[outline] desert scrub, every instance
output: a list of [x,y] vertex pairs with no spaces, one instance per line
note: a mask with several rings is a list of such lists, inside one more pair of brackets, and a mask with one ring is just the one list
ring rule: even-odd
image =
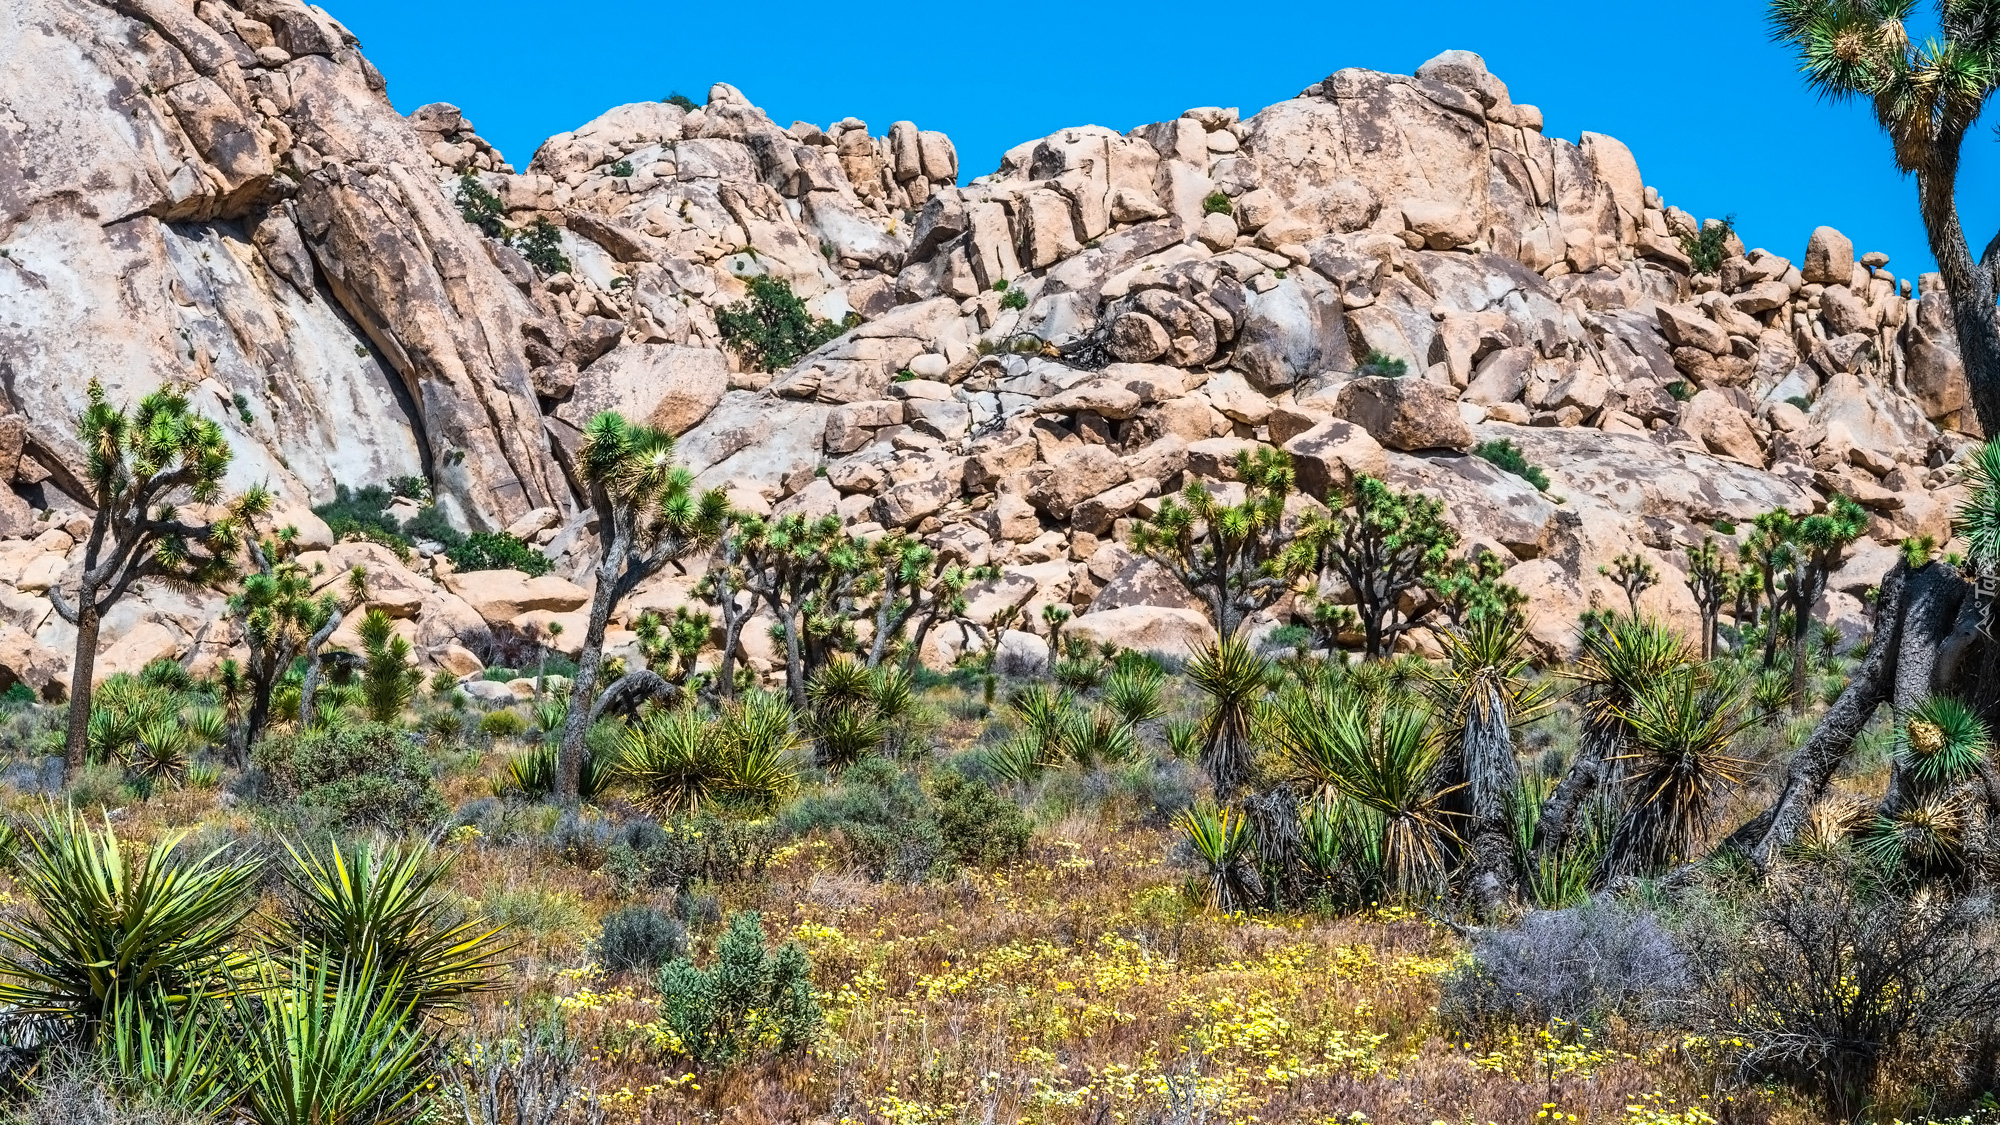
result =
[[746,363],[759,370],[778,371],[790,366],[806,353],[842,334],[843,327],[813,315],[785,280],[766,276],[749,278],[747,300],[716,312],[716,323],[725,343],[739,354]]
[[1546,491],[1550,483],[1546,474],[1538,467],[1528,462],[1523,452],[1508,439],[1481,442],[1474,450],[1475,455],[1491,463],[1502,470],[1526,481],[1541,491]]
[[252,761],[267,772],[279,795],[291,801],[287,817],[313,835],[328,829],[352,830],[375,828],[395,833],[425,830],[444,819],[447,811],[435,779],[433,763],[423,749],[421,736],[388,724],[371,722],[302,733],[287,733],[268,738],[252,750]]

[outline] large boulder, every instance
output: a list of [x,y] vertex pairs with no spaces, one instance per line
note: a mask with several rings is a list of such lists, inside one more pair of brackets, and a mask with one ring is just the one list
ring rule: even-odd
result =
[[1064,636],[1185,661],[1193,656],[1201,646],[1214,643],[1217,633],[1204,614],[1195,610],[1153,606],[1131,606],[1081,614],[1064,626]]
[[1468,450],[1473,444],[1473,434],[1459,413],[1456,396],[1450,389],[1421,378],[1369,377],[1358,378],[1342,387],[1334,412],[1363,428],[1383,446],[1404,451],[1435,449]]
[[1804,281],[1808,284],[1833,285],[1847,285],[1851,279],[1855,263],[1853,242],[1839,231],[1829,226],[1820,226],[1812,232],[1802,270]]
[[727,394],[729,375],[724,355],[716,350],[655,343],[637,344],[628,343],[615,348],[582,370],[570,398],[556,409],[556,416],[581,429],[594,416],[605,411],[616,411],[628,421],[648,425],[678,437],[705,419]]
[[510,623],[532,611],[543,610],[555,613],[568,613],[584,607],[591,600],[589,591],[565,579],[552,575],[533,577],[515,570],[487,570],[451,574],[445,580],[446,587],[489,624]]

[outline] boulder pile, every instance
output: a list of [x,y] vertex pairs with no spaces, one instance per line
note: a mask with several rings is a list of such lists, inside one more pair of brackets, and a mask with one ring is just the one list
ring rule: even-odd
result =
[[[1494,551],[1524,592],[1543,648],[1564,650],[1579,611],[1623,598],[1596,567],[1635,549],[1663,572],[1641,608],[1691,626],[1695,609],[1678,575],[1684,548],[1776,506],[1809,512],[1844,492],[1874,512],[1873,542],[1948,533],[1955,470],[1977,427],[1937,278],[1902,279],[1829,227],[1814,231],[1802,263],[1742,243],[1663,201],[1614,138],[1554,139],[1475,54],[1448,51],[1408,76],[1345,69],[1252,116],[1210,106],[1124,132],[1083,125],[1009,149],[993,174],[965,179],[950,139],[909,122],[777,125],[732,86],[715,85],[704,105],[628,104],[548,141],[518,172],[449,104],[396,115],[351,34],[297,0],[28,0],[31,17],[0,25],[1,91],[23,128],[0,134],[0,289],[9,304],[0,448],[0,679],[56,683],[72,641],[43,593],[75,561],[83,513],[71,419],[93,374],[124,399],[171,379],[194,384],[239,453],[233,483],[268,483],[335,576],[361,551],[425,659],[469,676],[473,633],[576,612],[594,534],[570,470],[582,423],[607,408],[672,431],[697,477],[751,512],[837,514],[858,533],[903,530],[1002,575],[973,592],[972,627],[933,631],[933,663],[1040,625],[1042,605],[1068,607],[1080,635],[1179,652],[1206,624],[1171,578],[1124,547],[1131,524],[1192,478],[1228,491],[1235,452],[1262,442],[1291,452],[1306,505],[1325,503],[1359,473],[1443,497],[1470,550]],[[467,529],[515,530],[558,562],[548,590],[332,539],[306,509],[333,491],[405,475],[427,476],[447,516]],[[218,660],[234,643],[216,598],[155,590],[106,634],[105,674],[160,656]],[[752,370],[726,343],[717,318],[767,276],[846,331],[779,371]],[[1850,568],[1829,595],[1833,620],[1859,633],[1870,575]],[[1546,493],[1473,452],[1503,440],[1549,474]],[[630,615],[687,601],[699,565],[633,598]],[[517,235],[550,225],[566,270],[532,266]],[[770,671],[769,638],[753,624],[743,657]],[[495,203],[480,229],[466,204],[474,191]]]

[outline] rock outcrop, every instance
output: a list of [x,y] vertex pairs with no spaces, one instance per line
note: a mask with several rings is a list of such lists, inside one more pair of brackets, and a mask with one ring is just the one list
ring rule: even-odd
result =
[[[1164,645],[1197,636],[1184,593],[1121,546],[1130,525],[1193,475],[1226,487],[1234,452],[1260,441],[1291,450],[1306,494],[1322,501],[1362,472],[1444,497],[1470,548],[1496,552],[1533,599],[1538,638],[1559,650],[1579,610],[1620,598],[1595,567],[1636,544],[1665,574],[1648,607],[1674,619],[1693,614],[1676,569],[1689,542],[1775,506],[1811,511],[1842,491],[1872,508],[1876,541],[1948,532],[1953,470],[1974,426],[1943,296],[1821,227],[1800,264],[1732,240],[1717,272],[1695,274],[1682,243],[1700,224],[1646,187],[1630,151],[1611,137],[1553,138],[1475,54],[1448,51],[1410,77],[1344,69],[1252,117],[1208,107],[1126,133],[1083,125],[1009,149],[996,172],[963,182],[951,141],[908,122],[777,125],[731,86],[714,86],[705,105],[628,104],[549,141],[517,172],[448,104],[397,116],[351,36],[322,11],[288,0],[26,0],[0,16],[7,121],[0,125],[0,473],[0,666],[39,687],[58,679],[69,640],[41,593],[74,561],[82,514],[71,420],[93,375],[124,399],[169,380],[194,384],[239,451],[232,483],[268,482],[294,514],[340,485],[427,475],[451,518],[469,528],[518,529],[582,582],[592,532],[565,467],[590,414],[614,408],[677,433],[690,468],[749,510],[839,515],[857,531],[910,530],[951,556],[1004,571],[972,600],[977,630],[939,629],[926,655],[946,660],[1064,604],[1080,634]],[[465,672],[467,636],[491,623],[574,611],[576,586],[530,606],[518,589],[388,559],[386,589],[426,658]],[[746,370],[716,321],[757,276],[774,276],[847,332],[780,372]],[[107,671],[142,658],[217,659],[232,643],[215,600],[157,592],[136,600]],[[467,183],[493,199],[492,231],[549,223],[569,269],[549,274],[460,215]],[[1548,496],[1468,451],[1504,439],[1551,474]],[[687,598],[685,575],[634,599],[657,609]],[[756,626],[743,655],[768,667]]]

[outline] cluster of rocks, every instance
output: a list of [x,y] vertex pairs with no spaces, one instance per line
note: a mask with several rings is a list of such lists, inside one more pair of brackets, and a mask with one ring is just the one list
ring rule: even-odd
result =
[[[974,592],[971,627],[935,631],[931,661],[995,642],[1032,650],[1043,604],[1069,606],[1080,635],[1178,652],[1208,628],[1183,590],[1124,546],[1131,525],[1191,479],[1228,493],[1234,453],[1260,442],[1292,452],[1306,507],[1327,502],[1358,472],[1445,497],[1469,549],[1495,552],[1530,598],[1539,639],[1560,651],[1579,610],[1619,596],[1595,567],[1635,546],[1664,572],[1645,608],[1687,624],[1694,606],[1678,579],[1679,550],[1720,522],[1853,494],[1875,513],[1874,541],[1948,532],[1953,470],[1973,425],[1943,297],[1822,228],[1800,266],[1729,239],[1720,270],[1696,274],[1681,238],[1700,225],[1645,186],[1629,150],[1610,137],[1552,138],[1475,55],[1449,51],[1408,77],[1346,69],[1251,117],[1209,107],[1123,133],[1087,125],[1023,144],[963,186],[951,141],[904,121],[875,136],[858,120],[779,127],[731,86],[714,86],[705,105],[629,104],[551,139],[519,173],[449,104],[396,116],[351,35],[322,11],[290,0],[29,0],[32,17],[6,25],[4,93],[22,128],[0,134],[0,285],[14,314],[0,332],[8,369],[0,435],[0,668],[39,687],[58,678],[71,641],[42,594],[77,559],[81,456],[68,425],[93,374],[124,400],[171,380],[192,384],[239,454],[232,484],[268,483],[330,575],[362,553],[427,661],[471,675],[473,632],[581,607],[594,533],[570,464],[583,421],[607,408],[670,430],[699,479],[749,511],[837,514],[859,534],[903,530],[1003,574]],[[503,595],[526,579],[453,574],[444,562],[333,542],[306,508],[334,490],[404,475],[428,476],[450,519],[539,542],[559,566],[534,606]],[[747,371],[716,325],[760,275],[783,279],[819,316],[856,326],[781,372]],[[106,675],[160,655],[211,661],[235,643],[216,598],[153,590],[107,633]],[[552,223],[572,268],[550,276],[459,217],[465,176],[496,198],[510,229]],[[1510,440],[1551,475],[1547,495],[1468,452]],[[627,616],[685,602],[700,565],[633,598]],[[1876,570],[1836,582],[1834,617],[1855,630]],[[763,628],[744,630],[746,660],[773,667]]]

